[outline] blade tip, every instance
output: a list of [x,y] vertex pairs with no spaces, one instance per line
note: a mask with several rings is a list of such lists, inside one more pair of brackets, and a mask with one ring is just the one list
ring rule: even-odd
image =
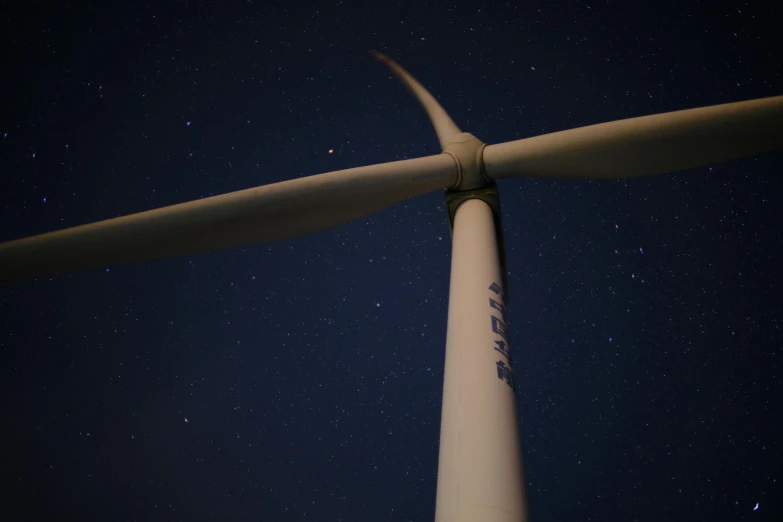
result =
[[387,63],[389,62],[389,58],[378,50],[373,49],[370,52],[375,58],[382,62]]

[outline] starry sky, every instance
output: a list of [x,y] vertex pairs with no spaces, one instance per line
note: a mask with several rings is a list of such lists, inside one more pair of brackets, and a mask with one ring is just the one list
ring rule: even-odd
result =
[[[402,64],[436,97],[460,127],[491,144],[622,118],[783,94],[783,63],[774,51],[780,30],[770,3],[648,2],[202,2],[31,2],[3,13],[0,28],[4,59],[0,119],[0,241],[8,240],[292,178],[439,153],[438,141],[424,113],[395,77],[368,54],[377,48]],[[3,510],[25,520],[432,521],[434,513],[451,243],[442,193],[434,192],[323,233],[268,244],[49,278],[0,287],[0,428]],[[781,520],[783,441],[778,430],[783,408],[782,154],[772,154],[651,178],[611,181],[520,179],[499,181],[510,285],[508,314],[531,520]]]

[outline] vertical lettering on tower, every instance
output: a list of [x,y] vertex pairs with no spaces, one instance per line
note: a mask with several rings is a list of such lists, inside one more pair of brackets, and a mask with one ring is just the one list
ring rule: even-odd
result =
[[503,356],[494,364],[498,379],[503,381],[514,390],[514,378],[511,363],[510,347],[508,341],[505,321],[506,319],[506,312],[505,307],[502,302],[503,298],[503,290],[495,281],[487,288],[499,298],[497,300],[492,297],[489,298],[491,328],[493,333],[500,338],[494,340],[493,350],[500,353]]

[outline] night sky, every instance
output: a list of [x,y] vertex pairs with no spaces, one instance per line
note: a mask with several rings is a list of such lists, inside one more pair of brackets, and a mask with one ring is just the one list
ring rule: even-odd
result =
[[[7,240],[316,173],[439,153],[438,141],[423,111],[396,78],[368,53],[377,48],[399,62],[436,97],[460,127],[491,144],[617,119],[783,94],[780,24],[769,3],[656,2],[360,3],[252,2],[107,2],[97,8],[59,2],[4,2],[0,25],[3,61],[0,103],[0,240]],[[3,520],[433,521],[451,247],[443,194],[434,192],[324,233],[268,244],[49,278],[0,287],[0,429]],[[783,515],[783,271],[782,154],[772,154],[657,177],[619,181],[520,179],[499,181],[510,283],[508,312],[531,521],[780,520]]]

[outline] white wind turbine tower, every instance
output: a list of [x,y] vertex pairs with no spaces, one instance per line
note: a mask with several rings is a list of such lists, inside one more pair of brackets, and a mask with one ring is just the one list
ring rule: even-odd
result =
[[445,522],[504,522],[528,520],[510,354],[505,331],[505,259],[496,179],[515,177],[614,179],[661,174],[783,149],[783,96],[727,104],[621,120],[488,146],[471,134],[462,132],[432,96],[400,66],[383,54],[374,52],[417,97],[432,122],[443,150],[441,154],[320,174],[198,200],[0,244],[0,282],[16,282],[44,276],[273,241],[328,229],[434,190],[444,190],[453,242],[435,520]]

